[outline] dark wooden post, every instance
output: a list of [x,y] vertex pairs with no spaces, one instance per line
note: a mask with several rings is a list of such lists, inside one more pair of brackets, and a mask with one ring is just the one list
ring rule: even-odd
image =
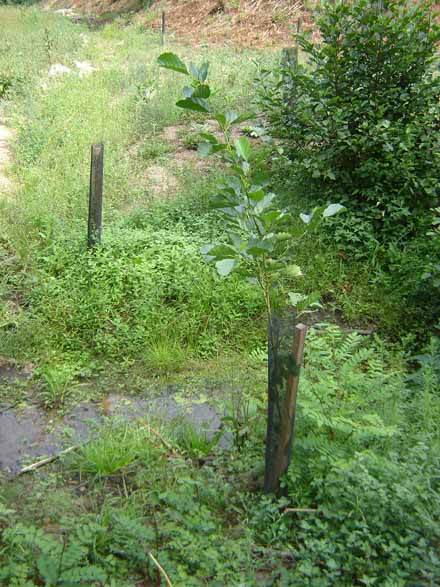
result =
[[307,326],[300,324],[294,326],[295,318],[293,314],[286,318],[271,316],[269,322],[268,410],[268,419],[266,445],[266,463],[264,489],[266,493],[273,493],[279,491],[281,477],[286,473],[291,459],[300,371],[302,361],[307,330]]
[[[299,45],[297,37],[296,39],[296,43],[294,47],[283,48],[282,53],[282,63],[283,67],[287,69],[290,68],[297,69],[299,62]],[[296,37],[300,34],[302,24],[302,20],[300,16],[297,22]]]
[[162,46],[165,46],[166,34],[166,15],[165,11],[162,11],[161,28],[161,40]]
[[297,23],[296,39],[295,52],[295,68],[298,68],[299,62],[299,50],[298,35],[300,34],[301,30],[302,23],[302,19],[303,18],[299,17]]
[[88,247],[90,248],[101,242],[102,232],[102,218],[103,196],[103,174],[104,152],[104,144],[96,144],[91,146],[91,160],[90,181],[89,204],[88,229]]

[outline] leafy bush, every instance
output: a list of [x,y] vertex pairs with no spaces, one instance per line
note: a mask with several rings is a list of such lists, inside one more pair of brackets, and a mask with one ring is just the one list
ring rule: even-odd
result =
[[354,247],[371,250],[377,242],[382,243],[391,238],[403,242],[426,226],[426,212],[438,199],[440,105],[440,79],[435,73],[437,44],[440,29],[432,19],[428,2],[413,3],[406,0],[389,0],[371,3],[367,0],[356,0],[352,2],[325,2],[316,21],[322,39],[316,45],[302,35],[298,41],[308,60],[305,66],[280,68],[277,73],[275,83],[267,71],[263,76],[263,103],[267,108],[273,131],[282,138],[296,185],[310,198],[322,202],[330,199],[344,203],[351,213],[336,220],[337,228],[334,238]]
[[392,454],[383,459],[370,452],[358,453],[351,460],[340,464],[328,461],[323,454],[320,464],[320,474],[316,471],[308,478],[310,497],[322,513],[298,520],[294,531],[296,567],[293,581],[284,581],[280,585],[318,587],[331,584],[340,587],[351,587],[355,585],[408,586],[435,586],[440,579],[440,561],[438,557],[440,509],[438,476],[438,457],[426,446],[420,445],[413,448],[404,460]]

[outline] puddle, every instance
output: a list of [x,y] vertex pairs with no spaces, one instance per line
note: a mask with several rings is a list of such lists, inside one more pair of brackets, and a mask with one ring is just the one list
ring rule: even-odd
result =
[[[200,402],[195,399],[182,402],[173,390],[158,397],[151,398],[110,395],[99,404],[90,402],[80,404],[67,413],[64,417],[55,418],[37,406],[29,406],[24,409],[12,408],[0,414],[0,470],[7,474],[17,474],[24,465],[55,454],[68,446],[84,442],[90,437],[93,424],[98,425],[108,418],[126,421],[137,419],[157,419],[168,422],[184,419],[193,425],[199,431],[205,431],[209,438],[222,426],[221,417],[208,402]],[[220,443],[221,448],[227,448],[230,444],[228,437],[224,436]],[[4,378],[18,376],[16,371],[11,373],[3,371],[0,375]]]

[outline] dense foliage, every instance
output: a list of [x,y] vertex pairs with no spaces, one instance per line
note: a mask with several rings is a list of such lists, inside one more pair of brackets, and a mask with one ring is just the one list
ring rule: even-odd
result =
[[339,219],[335,237],[348,246],[371,254],[377,243],[387,243],[390,239],[402,244],[415,235],[423,234],[430,221],[429,211],[438,201],[440,105],[440,82],[436,73],[437,61],[436,53],[440,30],[432,17],[429,4],[395,0],[380,2],[357,0],[353,2],[325,2],[317,17],[320,40],[314,44],[304,35],[298,39],[306,58],[305,64],[298,67],[285,64],[278,73],[276,84],[268,83],[262,97],[273,129],[280,138],[291,163],[290,169],[298,188],[314,201],[324,202],[330,199],[343,202],[352,212]]
[[[294,169],[297,182],[290,192],[289,230],[303,235],[294,256],[304,275],[291,266],[295,287],[304,295],[314,291],[322,304],[308,335],[299,392],[293,461],[278,499],[262,495],[267,399],[266,325],[260,291],[249,281],[245,256],[227,280],[202,260],[201,244],[226,241],[224,218],[209,210],[207,198],[223,183],[221,198],[244,200],[250,211],[260,202],[246,202],[247,188],[228,193],[226,162],[201,163],[193,150],[195,136],[205,135],[205,150],[219,147],[219,135],[200,113],[175,109],[182,77],[156,67],[160,39],[148,36],[143,26],[114,22],[94,33],[59,16],[33,9],[1,8],[0,13],[0,79],[11,79],[1,101],[10,126],[18,130],[12,154],[19,165],[5,171],[16,184],[15,198],[0,201],[0,355],[34,376],[0,383],[0,413],[15,403],[19,415],[47,410],[47,434],[54,428],[68,447],[73,443],[75,413],[102,411],[102,418],[91,426],[89,442],[36,472],[9,480],[0,472],[0,583],[6,587],[138,587],[142,585],[261,587],[435,587],[440,584],[440,487],[439,483],[440,349],[437,338],[416,346],[415,335],[426,335],[426,317],[435,321],[439,284],[439,222],[395,220],[372,220],[371,192],[361,206],[355,193],[346,203],[351,212],[329,221],[330,226],[304,235],[299,213],[313,211],[321,184],[323,200],[338,201],[348,193],[331,191],[332,177],[308,177],[302,158],[281,162],[282,183],[269,176],[263,197],[283,184]],[[271,64],[272,56],[216,47],[198,50],[197,56],[212,62],[212,108],[219,113],[248,107],[255,59]],[[104,238],[100,248],[86,250],[86,217],[90,142],[106,142]],[[151,405],[162,393],[182,408],[206,402],[218,415],[223,425],[215,434],[180,420],[169,423],[150,417],[126,421],[132,404]],[[236,126],[231,142],[241,178],[246,178],[247,164],[263,163],[265,154],[249,121]],[[378,149],[386,140],[403,156],[398,140],[404,124],[388,115],[389,127],[376,123]],[[386,243],[387,261],[369,247],[381,234],[394,236],[400,225],[402,242]],[[387,159],[372,149],[384,187],[395,197],[393,173],[380,167]],[[415,79],[414,90],[427,86],[421,101],[431,101],[436,84],[429,76]],[[413,161],[419,178],[422,150],[411,149],[394,164]],[[71,72],[57,78],[47,75],[53,62],[67,63]],[[90,60],[96,71],[83,78],[76,69],[76,60]],[[329,4],[339,23],[357,8]],[[352,244],[363,245],[362,262],[345,246],[348,233]],[[421,185],[414,183],[429,206],[431,179]],[[117,395],[122,417],[106,418]],[[356,21],[372,27],[370,4]],[[317,74],[302,68],[285,74],[300,79]],[[175,49],[187,63],[194,50],[180,46]],[[422,46],[414,50],[422,66],[428,55]],[[394,343],[375,333],[379,327],[394,335]],[[354,154],[361,153],[361,131],[355,135]],[[239,230],[242,241],[235,252],[244,252],[250,245]],[[300,193],[306,179],[317,193]],[[423,22],[423,9],[417,7],[413,23]],[[370,240],[353,228],[367,225]],[[386,12],[379,12],[377,27],[385,26]],[[402,38],[412,40],[409,22]],[[319,156],[312,141],[310,158]],[[425,122],[416,108],[414,121]],[[325,322],[338,319],[340,327]]]
[[[349,587],[371,585],[434,587],[440,579],[440,567],[438,558],[440,510],[437,443],[439,423],[438,377],[440,366],[438,347],[418,358],[418,368],[410,382],[404,379],[401,366],[378,340],[372,343],[354,333],[348,335],[332,325],[311,330],[307,351],[294,462],[285,481],[285,496],[277,500],[260,495],[261,456],[265,431],[264,388],[250,387],[246,393],[240,392],[224,424],[237,432],[233,446],[225,452],[202,443],[200,432],[183,433],[174,426],[161,430],[173,450],[158,444],[146,424],[106,424],[98,437],[67,460],[57,475],[45,479],[19,504],[0,508],[0,580],[9,587],[79,585],[127,587],[151,579],[166,584],[148,554],[153,552],[176,587],[209,585],[268,586]],[[18,508],[31,509],[38,494],[37,524],[19,522]],[[79,489],[87,491],[87,512],[75,506]],[[253,402],[254,409],[246,408],[246,402]]]

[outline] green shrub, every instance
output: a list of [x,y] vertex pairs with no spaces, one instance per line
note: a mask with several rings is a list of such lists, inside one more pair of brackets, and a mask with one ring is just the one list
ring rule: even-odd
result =
[[280,585],[316,587],[335,585],[339,587],[351,587],[355,585],[380,585],[385,587],[406,586],[435,586],[440,580],[440,561],[438,556],[440,509],[438,476],[437,478],[438,457],[424,444],[413,448],[404,460],[392,454],[383,459],[369,452],[356,454],[353,459],[341,464],[329,462],[323,454],[320,464],[321,470],[319,475],[315,468],[309,479],[310,498],[322,513],[300,518],[295,525],[293,537],[294,541],[295,571],[291,581],[280,582]]
[[438,178],[440,167],[438,132],[440,125],[440,79],[435,73],[437,44],[440,29],[432,19],[428,2],[414,3],[404,0],[389,0],[373,3],[366,0],[347,1],[325,2],[316,20],[322,41],[315,44],[302,35],[299,41],[308,61],[306,66],[281,68],[276,75],[276,83],[268,82],[270,74],[263,75],[263,101],[268,111],[273,131],[281,137],[290,162],[291,173],[298,188],[314,201],[324,202],[330,199],[345,204],[351,213],[334,220],[337,227],[332,239],[368,251],[391,238],[402,242],[424,229],[426,212],[438,199]]

